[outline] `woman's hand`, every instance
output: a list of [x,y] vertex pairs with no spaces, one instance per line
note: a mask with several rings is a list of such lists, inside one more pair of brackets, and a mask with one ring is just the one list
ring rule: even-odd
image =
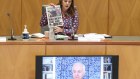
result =
[[63,32],[63,28],[62,28],[58,26],[54,27],[54,32],[56,33]]
[[55,7],[55,4],[54,3],[50,3],[49,5]]

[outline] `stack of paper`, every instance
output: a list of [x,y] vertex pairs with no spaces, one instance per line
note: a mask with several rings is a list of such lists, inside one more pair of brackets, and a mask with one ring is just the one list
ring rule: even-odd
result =
[[100,41],[106,38],[104,36],[103,34],[90,33],[86,34],[85,33],[83,37],[78,37],[78,41]]
[[6,42],[6,37],[0,37],[0,42]]

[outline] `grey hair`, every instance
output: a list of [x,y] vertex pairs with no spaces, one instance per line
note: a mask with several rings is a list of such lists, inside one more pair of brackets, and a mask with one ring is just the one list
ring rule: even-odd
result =
[[75,65],[81,65],[83,69],[83,70],[85,74],[85,65],[84,64],[80,62],[75,62],[77,63],[74,63],[72,67],[72,72],[73,70]]

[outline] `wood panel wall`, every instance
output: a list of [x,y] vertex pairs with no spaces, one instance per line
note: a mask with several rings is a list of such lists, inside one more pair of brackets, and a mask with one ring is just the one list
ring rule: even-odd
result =
[[[12,27],[15,33],[16,34],[20,34],[21,30],[20,27],[21,29],[21,0],[0,0],[0,35],[10,35],[10,31]],[[10,16],[6,15],[9,14],[10,14]]]
[[[80,21],[78,33],[91,33],[89,32],[96,33],[106,33],[112,35],[132,35],[130,36],[140,35],[139,29],[140,29],[140,5],[140,1],[136,0],[130,0],[132,1],[124,0],[74,0],[75,4],[77,7],[79,14],[79,21]],[[25,24],[27,24],[29,32],[32,33],[40,32],[40,25],[39,25],[42,12],[42,4],[47,4],[53,2],[51,3],[56,3],[59,1],[57,0],[10,0],[12,1],[6,0],[0,0],[0,8],[1,6],[0,13],[0,26],[1,32],[0,30],[0,35],[10,35],[10,30],[12,25],[13,26],[15,34],[16,35],[21,35]],[[9,22],[9,17],[5,14],[10,13],[11,15],[12,23],[10,20]]]
[[136,35],[140,35],[140,30],[139,32],[140,28],[140,0],[109,0],[109,29],[108,27],[109,31],[109,34],[112,35],[129,35],[133,36]]
[[40,32],[40,22],[42,7],[42,1],[40,0],[22,0],[22,9],[21,7],[22,11],[22,22],[21,27],[22,25],[22,29],[21,33],[23,31],[25,23],[27,26],[29,27],[27,27],[29,32],[32,33]]
[[92,32],[97,33],[107,33],[108,19],[108,0],[75,0],[75,3],[78,9],[79,15],[79,19],[80,23],[79,28],[79,33],[89,33],[91,32],[94,33]]

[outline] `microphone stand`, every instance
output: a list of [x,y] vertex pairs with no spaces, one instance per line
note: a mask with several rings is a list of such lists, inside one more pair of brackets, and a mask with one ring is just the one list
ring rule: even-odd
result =
[[7,13],[7,15],[9,18],[11,26],[11,34],[10,38],[7,39],[9,40],[16,40],[15,36],[14,38],[14,33],[12,24],[11,20],[10,13]]
[[11,28],[11,34],[10,38],[7,39],[10,40],[16,40],[16,38],[14,38],[14,35],[13,28]]
[[74,28],[75,27],[71,26],[72,30],[71,39],[74,40],[75,38]]

